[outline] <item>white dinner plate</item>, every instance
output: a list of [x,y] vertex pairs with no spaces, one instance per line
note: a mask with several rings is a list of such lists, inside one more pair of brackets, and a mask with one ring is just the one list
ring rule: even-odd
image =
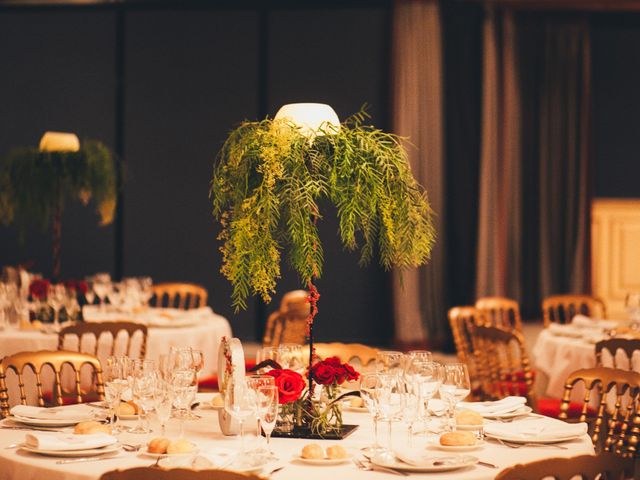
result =
[[432,447],[439,450],[443,451],[454,452],[467,452],[477,450],[483,447],[486,443],[482,440],[477,440],[474,445],[454,446],[449,446],[437,444],[433,444]]
[[527,415],[533,411],[531,407],[525,405],[511,412],[504,413],[498,414],[484,414],[482,418],[493,419],[508,419],[517,417]]
[[193,451],[185,453],[176,453],[172,454],[164,453],[156,453],[150,452],[146,449],[140,451],[140,455],[153,458],[178,457],[193,456],[199,454],[199,449],[195,448]]
[[485,436],[488,438],[492,438],[512,443],[527,443],[550,444],[563,442],[568,441],[582,437],[584,434],[571,435],[559,437],[555,437],[539,438],[533,435],[529,437],[523,437],[518,435],[490,434],[485,431]]
[[99,448],[86,449],[80,450],[66,450],[62,451],[58,450],[45,450],[24,445],[19,448],[25,451],[42,455],[60,457],[74,457],[97,456],[116,452],[121,448],[120,444],[116,443],[114,444]]
[[348,403],[344,403],[341,408],[345,411],[355,412],[360,413],[368,413],[368,409],[365,406],[359,407],[352,406]]
[[310,465],[321,466],[325,466],[336,465],[348,462],[352,460],[352,455],[342,458],[322,458],[316,459],[304,458],[299,455],[294,455],[293,459]]
[[12,415],[8,418],[15,422],[27,425],[41,427],[59,427],[76,425],[81,422],[95,420],[93,415],[74,418],[75,419],[39,419]]
[[412,472],[440,472],[460,469],[475,465],[479,461],[475,456],[464,455],[430,456],[429,461],[419,465],[415,465],[407,463],[391,455],[384,455],[380,456],[375,456],[370,459],[372,464],[403,471]]

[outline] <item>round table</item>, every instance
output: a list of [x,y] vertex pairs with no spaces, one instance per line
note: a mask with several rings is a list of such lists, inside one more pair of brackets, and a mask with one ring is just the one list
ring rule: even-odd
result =
[[[106,471],[152,465],[156,461],[139,453],[122,452],[113,458],[85,463],[57,464],[57,459],[28,453],[15,449],[4,449],[9,444],[22,441],[26,432],[14,430],[2,430],[0,441],[0,480],[97,480]],[[494,478],[500,469],[519,463],[525,463],[549,457],[565,457],[595,453],[588,435],[579,438],[562,444],[566,450],[549,447],[525,447],[513,449],[488,440],[479,450],[467,453],[501,468],[495,469],[479,465],[449,472],[412,474],[416,478],[437,478],[441,480],[486,480]],[[313,440],[273,438],[271,442],[273,451],[280,460],[264,467],[267,473],[276,466],[283,465],[283,469],[273,475],[274,480],[309,480],[333,478],[338,479],[369,480],[390,478],[388,473],[360,470],[350,461],[334,466],[311,466],[294,459],[306,443],[315,442],[325,447],[338,442],[334,440]],[[185,423],[186,437],[198,445],[201,453],[211,452],[221,448],[239,449],[238,437],[224,437],[218,427],[217,412],[209,407],[195,410],[203,418]],[[345,423],[361,425],[356,431],[339,443],[349,451],[356,452],[373,441],[373,430],[370,415],[366,413],[355,413],[347,411],[343,413]],[[146,443],[150,437],[145,435],[122,434],[119,438],[125,443]],[[400,445],[406,435],[399,424],[394,424],[394,445]],[[177,421],[172,419],[167,436],[177,436]],[[199,394],[203,406],[208,404],[211,394]],[[419,442],[418,437],[414,441],[414,445]]]

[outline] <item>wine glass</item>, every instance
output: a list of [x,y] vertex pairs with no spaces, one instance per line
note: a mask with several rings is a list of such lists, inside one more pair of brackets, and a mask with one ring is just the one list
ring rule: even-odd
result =
[[53,328],[55,332],[59,331],[60,327],[59,316],[60,310],[64,304],[66,297],[66,290],[64,285],[58,284],[54,284],[56,285],[51,285],[47,299],[47,303],[53,310],[54,317],[53,320]]
[[129,430],[119,425],[119,420],[117,414],[117,409],[120,404],[122,395],[128,385],[128,383],[124,361],[122,357],[111,356],[107,358],[103,373],[104,377],[105,397],[110,410],[110,415],[112,419],[112,430],[117,433]]
[[187,417],[188,410],[194,399],[196,386],[195,371],[191,369],[185,369],[181,370],[174,370],[171,375],[171,387],[172,402],[177,411],[177,417],[180,421],[180,438],[184,437],[184,421]]
[[373,373],[370,373],[361,375],[360,389],[360,393],[366,407],[372,416],[372,418],[374,429],[374,444],[366,448],[367,452],[372,455],[382,452],[383,450],[379,443],[378,425],[379,419],[378,396],[379,391],[382,385],[381,381],[377,374]]
[[457,403],[467,397],[470,392],[470,380],[468,372],[467,365],[463,363],[454,363],[442,365],[442,382],[439,388],[440,396],[447,405],[449,430],[455,430],[455,425],[454,416]]
[[389,373],[377,373],[382,385],[378,390],[378,407],[381,420],[387,422],[388,427],[387,431],[388,437],[387,443],[388,447],[386,451],[393,452],[392,441],[392,423],[401,420],[404,404],[404,397],[405,387],[403,377],[394,371]]
[[440,364],[436,362],[426,361],[418,357],[415,357],[407,362],[404,374],[406,381],[415,388],[420,399],[420,415],[425,425],[425,431],[429,431],[430,417],[428,407],[429,402],[437,392],[440,386]]
[[379,351],[376,356],[376,371],[379,373],[388,373],[399,374],[403,371],[404,355],[402,352],[396,351]]
[[405,386],[403,394],[403,402],[402,419],[407,424],[408,442],[408,447],[412,449],[413,431],[413,427],[421,412],[420,399],[418,388],[408,382],[405,382]]
[[279,403],[278,390],[275,385],[263,385],[258,387],[257,394],[257,404],[258,416],[260,420],[260,425],[265,434],[269,459],[277,459],[271,450],[270,441],[271,435],[276,423],[279,409]]
[[246,453],[245,447],[244,426],[245,420],[256,413],[256,395],[254,390],[249,387],[244,379],[234,379],[227,384],[225,393],[224,404],[225,411],[239,422],[240,426],[241,452]]
[[[248,386],[255,391],[257,395],[260,388],[264,386],[264,387],[275,386],[275,379],[273,376],[264,374],[253,374],[255,375],[246,376],[245,380]],[[258,410],[256,413],[257,420],[257,429],[258,435],[261,430],[261,418]]]
[[169,386],[164,380],[158,380],[154,396],[155,404],[155,409],[156,415],[161,425],[161,436],[165,436],[166,423],[170,419],[173,404],[173,400]]
[[640,292],[628,292],[625,298],[625,307],[631,321],[634,329],[640,329]]
[[157,372],[154,360],[135,360],[132,375],[133,380],[132,387],[132,392],[135,399],[140,408],[140,412],[137,425],[130,431],[133,433],[145,434],[150,432],[147,415],[149,410],[153,407],[154,396],[157,380]]

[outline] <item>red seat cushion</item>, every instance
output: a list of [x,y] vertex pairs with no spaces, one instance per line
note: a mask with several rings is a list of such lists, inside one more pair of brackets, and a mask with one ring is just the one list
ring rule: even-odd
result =
[[[558,418],[560,413],[561,399],[555,398],[542,398],[537,400],[537,409],[539,414],[555,418]],[[582,403],[574,402],[569,403],[568,418],[576,419],[580,416],[582,409]],[[588,406],[587,411],[587,415],[591,417],[596,415],[596,411],[592,408]]]
[[[82,397],[83,403],[87,403],[96,402],[100,401],[100,396],[94,391],[90,392],[82,393]],[[46,406],[54,406],[58,405],[54,402],[53,392],[49,391],[45,391],[43,394],[43,399]],[[72,394],[63,394],[62,403],[64,405],[72,405],[78,403],[75,396]]]

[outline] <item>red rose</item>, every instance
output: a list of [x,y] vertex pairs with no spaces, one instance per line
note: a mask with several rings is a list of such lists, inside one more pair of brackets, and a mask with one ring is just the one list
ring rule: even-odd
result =
[[323,362],[334,367],[341,367],[342,365],[341,360],[336,356],[332,356],[334,357],[329,357],[324,360]]
[[331,365],[325,362],[319,362],[314,364],[311,370],[312,376],[314,380],[318,383],[322,385],[331,385],[336,379],[336,369]]
[[86,295],[86,294],[88,291],[88,286],[86,281],[80,280],[76,282],[77,291],[78,290],[82,295]]
[[287,369],[273,369],[267,373],[275,378],[275,383],[278,390],[279,398],[279,404],[286,404],[298,400],[306,385],[302,376],[297,372]]
[[50,281],[42,279],[37,279],[32,281],[29,287],[29,292],[32,297],[41,300],[46,299],[48,295],[50,286]]
[[358,379],[360,375],[350,364],[346,363],[342,365],[344,369],[346,374],[346,379],[349,381],[353,381]]

